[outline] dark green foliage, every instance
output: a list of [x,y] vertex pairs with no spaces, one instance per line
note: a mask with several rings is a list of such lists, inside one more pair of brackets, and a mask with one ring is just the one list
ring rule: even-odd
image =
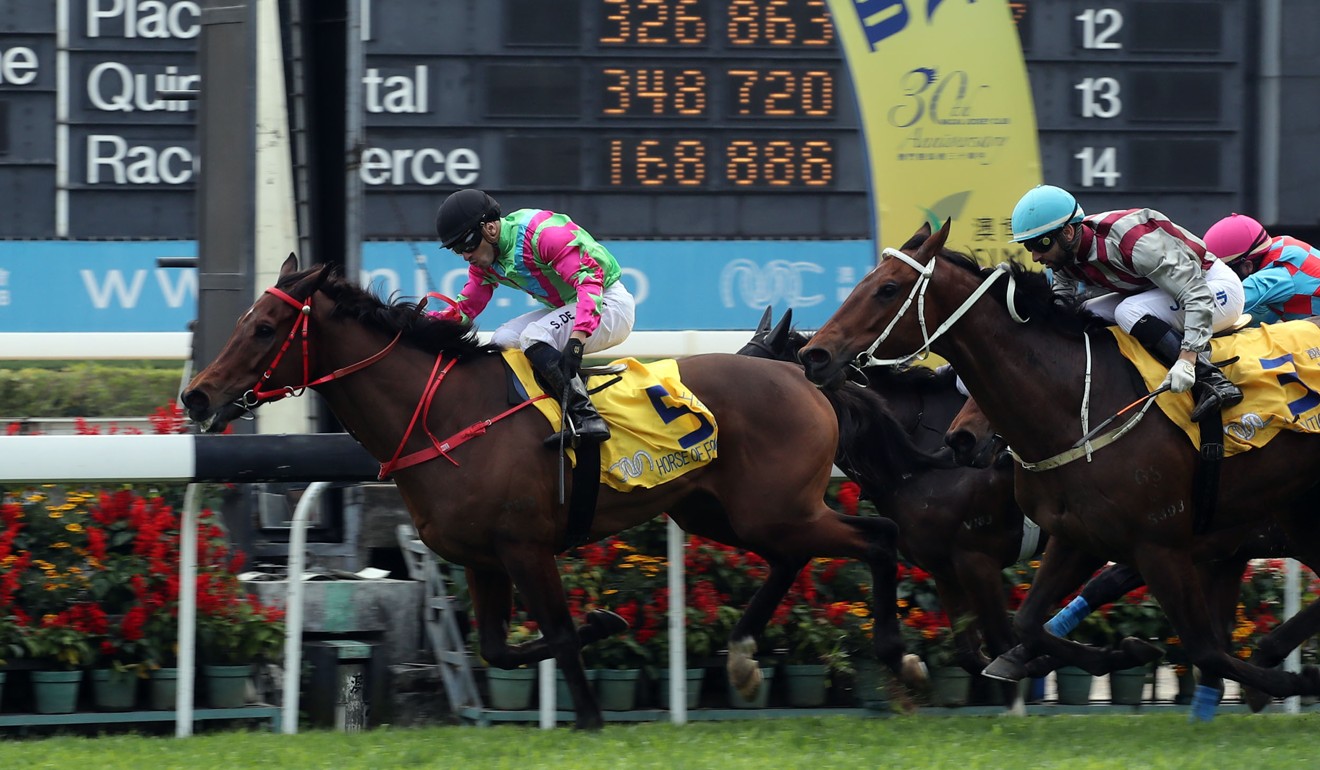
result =
[[178,365],[173,368],[127,367],[96,363],[79,363],[57,370],[42,368],[0,369],[0,418],[145,417],[162,406],[177,400],[182,370]]

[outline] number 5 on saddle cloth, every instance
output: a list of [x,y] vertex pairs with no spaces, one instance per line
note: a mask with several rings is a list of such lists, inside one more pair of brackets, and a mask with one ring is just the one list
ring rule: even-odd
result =
[[[613,367],[624,366],[624,371],[607,376],[618,381],[592,393],[592,402],[611,428],[611,438],[601,445],[601,482],[619,491],[654,487],[712,461],[717,456],[718,430],[713,414],[680,380],[676,361],[669,359],[644,364],[631,357],[612,362]],[[521,401],[543,393],[525,356],[520,351],[504,351],[503,357],[512,373],[512,389]],[[535,401],[535,406],[556,431],[560,425],[560,406],[554,398]],[[600,377],[592,377],[586,383],[589,389],[600,382]],[[575,462],[575,450],[567,449],[569,460]],[[583,370],[585,380],[591,370]]]

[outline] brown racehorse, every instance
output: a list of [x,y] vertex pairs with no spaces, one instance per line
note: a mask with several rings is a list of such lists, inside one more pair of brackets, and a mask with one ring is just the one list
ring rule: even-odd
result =
[[[1107,559],[1132,565],[1143,574],[1197,667],[1278,697],[1320,693],[1320,671],[1308,666],[1300,675],[1266,668],[1233,658],[1206,602],[1207,590],[1195,563],[1228,557],[1254,531],[1261,516],[1274,516],[1293,556],[1314,568],[1320,564],[1320,520],[1307,496],[1320,470],[1320,436],[1283,431],[1262,449],[1224,459],[1217,510],[1204,535],[1197,533],[1192,495],[1197,452],[1179,428],[1154,409],[1115,445],[1099,449],[1095,455],[1039,472],[1016,470],[1016,497],[1024,511],[1051,533],[1053,539],[1014,626],[1030,654],[1046,653],[1095,672],[1130,664],[1143,650],[1127,643],[1118,651],[1099,650],[1050,635],[1041,627],[1047,613]],[[1036,464],[1067,451],[1084,433],[1084,389],[1089,381],[1090,411],[1097,422],[1145,395],[1147,390],[1097,320],[1058,304],[1045,277],[1019,266],[983,270],[968,257],[944,249],[949,224],[933,235],[925,226],[900,250],[886,249],[881,264],[867,275],[800,354],[809,380],[826,383],[868,346],[887,357],[904,357],[931,349],[951,362],[986,415],[1020,456]],[[1320,603],[1315,603],[1271,635],[1288,643],[1308,638],[1320,624]]]
[[[1233,554],[1223,559],[1198,564],[1210,600],[1209,607],[1229,634],[1241,592],[1241,577],[1250,558],[1289,557],[1285,539],[1274,520],[1266,519],[1257,523],[1253,535],[1244,539]],[[950,423],[945,440],[959,463],[973,467],[984,467],[993,459],[1007,456],[1007,446],[973,399],[969,399]],[[1145,583],[1138,575],[1139,583],[1123,582],[1114,578],[1087,586],[1084,593],[1093,609],[1118,599],[1128,590]],[[1046,657],[1027,662],[1024,650],[1018,648],[1004,659],[996,662],[1006,666],[1005,672],[1018,665],[1032,676],[1041,676],[1059,663]],[[1271,666],[1283,659],[1290,650],[1278,650],[1282,641],[1276,638],[1267,643],[1260,659],[1271,659]],[[1202,670],[1200,681],[1202,686],[1223,692],[1223,680]],[[1244,691],[1253,709],[1259,711],[1268,701],[1268,697],[1253,689]],[[1229,538],[1235,540],[1239,537],[1234,532]],[[902,527],[901,519],[895,520]]]
[[[979,674],[991,660],[1016,646],[1001,571],[1024,557],[1024,516],[1013,498],[1013,473],[1006,463],[986,470],[950,465],[927,451],[943,444],[947,423],[967,399],[955,388],[953,371],[935,372],[928,368],[868,367],[860,373],[868,386],[847,382],[823,390],[838,414],[840,441],[836,463],[881,513],[899,526],[898,550],[906,559],[930,573],[954,632],[958,664],[970,673]],[[794,361],[807,336],[791,330],[791,310],[771,329],[768,309],[751,341],[738,353]],[[1025,544],[1030,555],[1038,554],[1049,537],[1036,530],[1040,537]],[[1020,693],[1016,686],[1004,687],[1004,704],[1014,706]],[[967,617],[971,623],[954,622]]]
[[[192,420],[215,432],[256,404],[255,392],[314,387],[348,431],[380,461],[424,450],[475,425],[477,436],[439,458],[398,469],[393,475],[422,541],[441,557],[467,568],[483,658],[496,667],[511,668],[554,656],[571,692],[578,728],[600,728],[603,716],[585,677],[580,647],[622,629],[616,615],[600,612],[575,629],[554,558],[564,545],[568,512],[558,503],[559,455],[541,446],[549,425],[533,407],[486,424],[509,409],[506,367],[497,348],[479,343],[469,327],[429,317],[412,303],[386,304],[323,267],[300,272],[293,255],[284,263],[278,283],[244,313],[220,355],[190,382],[181,398]],[[874,579],[875,652],[896,675],[901,670],[902,642],[895,616],[896,528],[891,521],[841,515],[823,504],[837,442],[836,418],[828,402],[793,365],[732,355],[702,355],[679,362],[681,378],[717,419],[719,444],[716,460],[659,486],[622,493],[602,485],[589,537],[596,540],[666,513],[689,532],[755,552],[767,560],[771,572],[730,635],[729,678],[746,693],[754,693],[762,680],[754,658],[755,640],[803,566],[817,555],[866,561]],[[544,637],[524,644],[508,645],[507,632],[514,589],[521,593]],[[425,427],[409,422],[424,412]]]

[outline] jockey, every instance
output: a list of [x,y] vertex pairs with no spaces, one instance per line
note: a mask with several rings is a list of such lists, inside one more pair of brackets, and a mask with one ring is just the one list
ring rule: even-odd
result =
[[1243,288],[1235,272],[1208,251],[1201,240],[1153,209],[1118,210],[1087,216],[1071,194],[1055,185],[1040,185],[1027,192],[1016,204],[1011,219],[1014,241],[1022,243],[1035,261],[1052,268],[1055,293],[1074,300],[1081,284],[1103,287],[1114,293],[1086,301],[1082,306],[1127,331],[1171,369],[1163,382],[1178,394],[1201,384],[1191,418],[1198,421],[1208,410],[1233,406],[1242,400],[1242,392],[1211,363],[1206,352],[1212,333],[1233,326],[1243,308]]
[[1233,214],[1216,223],[1206,232],[1204,239],[1207,249],[1231,267],[1242,279],[1244,290],[1244,311],[1260,322],[1301,319],[1320,314],[1320,249],[1290,236],[1272,237],[1258,221],[1246,215]]
[[[538,209],[519,209],[504,217],[496,200],[479,189],[464,189],[451,194],[439,207],[435,226],[442,247],[453,251],[469,262],[468,278],[454,306],[435,315],[470,323],[485,309],[497,285],[503,284],[524,291],[545,306],[505,322],[494,331],[491,342],[505,349],[520,348],[555,397],[568,399],[565,438],[571,446],[578,441],[602,442],[610,438],[610,429],[594,407],[578,372],[584,355],[613,347],[628,337],[634,324],[635,299],[619,280],[621,270],[615,258],[585,230],[565,215]],[[547,446],[558,446],[559,433],[546,439]]]

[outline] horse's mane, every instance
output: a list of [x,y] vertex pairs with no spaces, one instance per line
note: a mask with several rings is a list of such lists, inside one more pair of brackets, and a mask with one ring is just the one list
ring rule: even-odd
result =
[[[839,387],[822,390],[835,411],[839,424],[839,447],[835,463],[866,490],[890,490],[905,477],[924,469],[948,467],[944,458],[930,455],[917,446],[883,394],[871,388],[848,382]],[[789,331],[783,353],[796,361],[796,354],[810,339],[799,331]],[[896,382],[904,377],[904,373],[895,373]],[[920,375],[913,374],[911,382]]]
[[950,368],[944,367],[938,370],[918,365],[897,365],[895,366],[867,366],[862,370],[874,388],[876,387],[922,393],[947,390],[953,388],[956,375]]
[[[334,266],[319,290],[335,302],[331,317],[347,317],[389,334],[401,334],[401,341],[432,354],[446,354],[460,360],[471,357],[500,352],[498,346],[480,342],[470,324],[446,320],[430,315],[415,302],[385,302],[374,294],[347,281],[338,270]],[[286,291],[322,268],[316,267],[283,277],[275,284]]]
[[[1065,298],[1055,293],[1045,272],[1033,270],[1013,259],[1007,263],[1016,286],[1014,305],[1021,316],[1027,319],[1027,325],[1050,329],[1068,336],[1079,336],[1084,332],[1112,325],[1082,306],[1080,298]],[[939,255],[954,266],[977,275],[983,280],[989,277],[997,268],[982,267],[969,255],[949,249],[942,249]],[[986,294],[1007,308],[1007,282],[1002,280]],[[928,237],[917,233],[903,247],[904,251],[916,250]]]

